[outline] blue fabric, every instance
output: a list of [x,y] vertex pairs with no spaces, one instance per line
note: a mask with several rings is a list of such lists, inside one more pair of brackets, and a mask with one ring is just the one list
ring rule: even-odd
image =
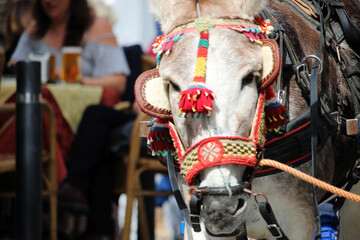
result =
[[329,203],[324,203],[318,206],[320,218],[321,220],[321,224],[330,224],[334,226],[337,226],[338,224],[338,218],[334,210],[333,209],[333,204]]
[[335,228],[329,227],[321,227],[321,240],[337,240],[337,235],[335,230],[333,229]]
[[[155,186],[157,191],[170,191],[172,190],[169,177],[165,175],[161,178],[161,179],[159,183]],[[156,205],[158,206],[162,206],[162,204],[169,198],[165,196],[157,196],[156,199]]]
[[324,203],[318,206],[321,224],[321,240],[335,240],[337,239],[338,231],[339,220],[333,208],[333,204],[329,203]]
[[[127,63],[123,48],[120,46],[106,45],[95,42],[88,42],[83,47],[83,75],[87,77],[96,77],[114,74],[121,74],[130,75],[130,70]],[[56,66],[60,68],[62,61],[61,50],[54,49],[49,46],[41,39],[33,37],[25,32],[23,33],[11,58],[21,61],[27,60],[30,53],[41,54],[49,53],[55,56],[56,60]]]

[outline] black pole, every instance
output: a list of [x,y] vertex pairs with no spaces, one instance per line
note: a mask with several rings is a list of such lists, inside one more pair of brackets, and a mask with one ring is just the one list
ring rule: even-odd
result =
[[17,88],[16,117],[16,208],[16,240],[42,240],[42,200],[41,196],[42,186],[42,118],[41,92],[40,67],[40,62],[19,62],[16,67],[17,69]]

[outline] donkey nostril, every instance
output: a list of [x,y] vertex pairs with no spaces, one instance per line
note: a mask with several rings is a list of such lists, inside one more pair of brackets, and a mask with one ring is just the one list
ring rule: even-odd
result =
[[244,205],[245,204],[245,200],[240,198],[239,200],[238,198],[238,203],[237,210],[241,209]]

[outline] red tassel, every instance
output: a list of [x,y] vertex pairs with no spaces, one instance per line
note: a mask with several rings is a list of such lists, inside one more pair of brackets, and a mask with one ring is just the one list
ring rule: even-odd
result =
[[277,101],[276,97],[271,88],[272,87],[268,87],[266,90],[266,97],[265,110],[266,126],[268,130],[269,131],[273,130],[277,132],[279,130],[285,126],[287,122],[287,112],[286,108]]
[[174,152],[175,150],[171,136],[169,130],[167,126],[167,120],[158,118],[154,124],[154,125],[149,133],[147,137],[150,142],[150,146],[153,153],[157,154],[160,150],[160,152],[170,151]]
[[271,130],[272,129],[276,129],[280,127],[285,126],[287,121],[286,120],[286,110],[284,106],[283,105],[279,105],[281,106],[275,108],[271,108],[265,109],[266,123],[267,129]]
[[180,93],[179,109],[180,113],[180,114],[185,113],[185,114],[190,113],[205,113],[208,115],[210,115],[213,109],[213,104],[214,96],[213,91],[210,90],[206,88],[194,87],[192,87]]

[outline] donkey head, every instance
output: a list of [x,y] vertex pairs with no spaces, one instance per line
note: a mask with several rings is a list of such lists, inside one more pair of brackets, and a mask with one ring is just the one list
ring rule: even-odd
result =
[[271,28],[258,18],[255,24],[255,15],[267,1],[239,0],[213,0],[199,1],[198,7],[195,0],[153,0],[151,7],[162,26],[165,36],[157,42],[156,48],[159,61],[159,69],[144,74],[137,80],[136,91],[137,100],[142,110],[152,116],[170,120],[169,127],[181,165],[181,171],[188,185],[195,185],[198,192],[205,188],[209,193],[213,189],[227,194],[210,194],[202,196],[201,216],[208,232],[212,235],[235,235],[244,221],[248,196],[240,186],[246,186],[251,176],[246,169],[255,167],[257,152],[263,146],[265,127],[265,91],[276,77],[279,67],[279,56],[277,44],[271,40],[264,39],[264,34]]

